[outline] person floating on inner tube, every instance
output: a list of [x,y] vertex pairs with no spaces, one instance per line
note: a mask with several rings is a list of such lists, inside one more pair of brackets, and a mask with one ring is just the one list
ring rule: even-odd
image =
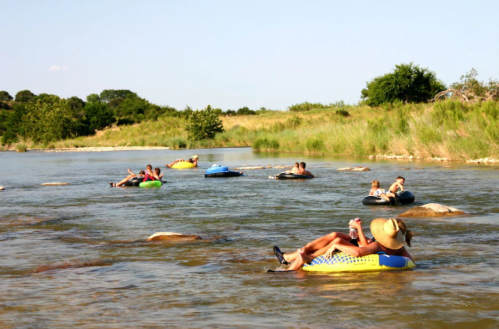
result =
[[109,182],[111,187],[119,187],[125,185],[126,182],[133,179],[142,179],[145,175],[145,171],[143,170],[140,171],[138,175],[136,175],[129,169],[127,169],[130,175],[129,175],[119,182],[117,183]]
[[155,168],[154,172],[152,169],[152,167],[149,163],[149,165],[147,165],[145,175],[143,181],[144,182],[150,181],[161,180],[162,174],[161,177],[159,176],[161,171],[160,170],[159,168]]
[[298,174],[299,170],[299,164],[300,166],[299,162],[295,162],[295,163],[292,169],[290,170],[292,171],[287,171],[284,173],[287,173]]
[[392,193],[386,190],[380,188],[380,182],[377,180],[373,180],[371,189],[369,193],[369,197],[370,196],[380,197],[390,202],[390,197],[396,197],[395,193]]
[[170,164],[166,164],[164,165],[168,168],[170,168],[175,164],[179,162],[189,162],[194,164],[194,167],[197,167],[197,163],[199,158],[197,155],[193,155],[193,156],[186,161],[187,160],[181,159],[177,159],[173,162]]
[[300,269],[305,263],[309,263],[315,258],[324,254],[325,258],[330,258],[335,251],[341,251],[348,255],[355,257],[359,257],[377,253],[378,252],[384,252],[388,255],[404,256],[409,258],[414,261],[413,257],[409,253],[404,247],[405,242],[410,248],[413,235],[412,231],[408,230],[404,221],[400,219],[388,219],[378,218],[371,222],[371,232],[374,238],[370,241],[365,239],[360,222],[352,222],[351,226],[357,228],[359,235],[359,246],[356,246],[348,241],[349,236],[343,233],[338,233],[334,232],[328,235],[313,241],[304,247],[289,255],[281,252],[277,246],[274,247],[274,252],[278,259],[283,264],[288,264],[292,262],[291,266],[287,269],[288,271]]
[[401,176],[398,176],[393,184],[390,186],[389,191],[390,192],[394,194],[396,194],[400,188],[401,191],[405,191],[404,186],[403,186],[405,182],[405,178]]
[[299,168],[297,174],[307,176],[311,176],[311,178],[314,178],[314,175],[309,171],[304,168],[306,168],[306,164],[305,162],[301,162],[299,165]]

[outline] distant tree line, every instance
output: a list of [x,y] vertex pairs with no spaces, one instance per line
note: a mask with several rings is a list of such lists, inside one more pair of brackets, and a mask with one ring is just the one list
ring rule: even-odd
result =
[[[3,145],[15,143],[22,139],[30,139],[36,143],[47,143],[63,139],[92,135],[97,131],[113,125],[133,124],[149,120],[156,120],[162,116],[169,116],[183,118],[187,120],[197,112],[187,106],[184,110],[179,111],[172,107],[155,105],[130,90],[110,90],[104,90],[99,94],[91,94],[87,96],[85,101],[75,96],[65,99],[55,95],[43,93],[36,95],[29,90],[19,91],[13,98],[7,91],[0,91],[0,143]],[[245,106],[236,111],[216,109],[210,108],[209,114],[218,116],[255,115],[269,111],[264,108],[254,111]]]

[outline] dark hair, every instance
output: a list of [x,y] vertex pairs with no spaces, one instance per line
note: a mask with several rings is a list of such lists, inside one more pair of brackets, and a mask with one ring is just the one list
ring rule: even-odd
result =
[[155,173],[158,175],[161,173],[161,169],[159,167],[155,167],[157,168],[154,168]]
[[400,179],[404,180],[405,183],[405,178],[401,176],[398,176],[396,179],[396,180]]
[[299,165],[299,162],[295,162],[295,166],[299,167],[300,163]]
[[186,161],[192,163],[195,161],[191,158],[190,158]]
[[147,168],[151,168],[152,170],[152,165],[149,164],[145,167]]
[[306,167],[306,163],[305,162],[301,162],[300,165],[301,167],[305,169]]
[[145,171],[143,170],[142,169],[139,173],[139,175],[145,175]]

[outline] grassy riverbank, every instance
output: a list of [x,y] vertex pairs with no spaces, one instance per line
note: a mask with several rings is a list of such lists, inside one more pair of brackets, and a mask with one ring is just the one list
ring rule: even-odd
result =
[[110,129],[98,133],[94,136],[61,141],[45,147],[53,147],[140,146],[164,146],[174,148],[192,148],[248,146],[264,151],[302,152],[307,153],[354,155],[388,154],[409,155],[425,158],[442,157],[454,160],[463,160],[499,156],[499,103],[490,101],[479,104],[465,104],[453,101],[446,101],[434,104],[425,104],[391,105],[373,108],[365,106],[328,107],[302,112],[267,112],[259,115],[222,117],[225,132],[217,135],[214,140],[193,142],[188,140],[185,129],[185,119],[173,117],[161,117],[156,121]]

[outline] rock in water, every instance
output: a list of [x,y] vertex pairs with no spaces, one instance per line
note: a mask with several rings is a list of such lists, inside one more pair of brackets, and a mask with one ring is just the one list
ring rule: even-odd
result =
[[370,171],[370,168],[361,166],[357,166],[359,167],[346,167],[337,169],[337,171],[350,171],[361,172]]
[[186,235],[178,233],[172,232],[158,232],[147,238],[148,243],[149,242],[156,241],[184,241],[201,240],[202,238],[198,235]]
[[70,185],[70,183],[60,182],[53,182],[49,183],[45,183],[41,184],[43,186],[59,186]]
[[403,213],[397,217],[433,217],[437,216],[460,215],[466,213],[456,208],[442,205],[435,203],[432,203],[421,206],[414,207]]

